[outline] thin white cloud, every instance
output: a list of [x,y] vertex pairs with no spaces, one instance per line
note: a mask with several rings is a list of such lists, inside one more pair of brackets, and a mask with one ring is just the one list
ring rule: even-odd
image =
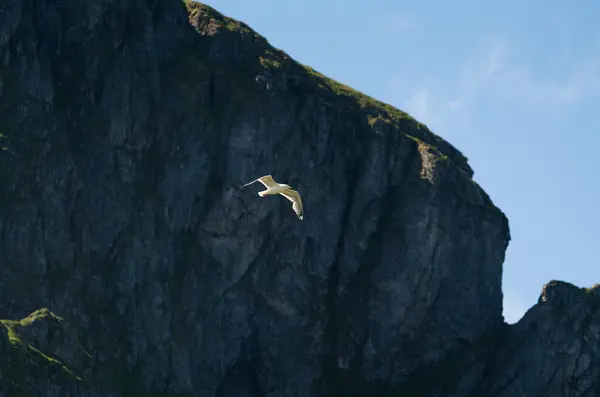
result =
[[456,99],[450,100],[446,102],[446,107],[448,107],[450,109],[458,109],[462,108],[465,104],[466,103],[462,100],[458,98]]
[[508,83],[503,85],[502,92],[506,95],[514,95],[522,99],[543,105],[547,108],[558,106],[572,105],[584,100],[600,95],[600,57],[589,59],[579,65],[571,65],[563,75],[553,80],[543,80],[535,77],[535,71],[525,66],[519,68],[515,67],[503,80]]
[[496,78],[505,69],[507,49],[506,43],[499,38],[493,37],[483,41],[480,48],[458,71],[454,80],[443,79],[437,75],[428,76],[420,82],[404,77],[398,77],[389,85],[397,92],[407,92],[407,87],[411,87],[410,94],[402,99],[400,106],[412,116],[434,130],[444,130],[447,135],[449,130],[461,131],[467,123],[471,104],[477,101],[481,95],[485,93]]
[[422,120],[428,120],[431,118],[430,109],[430,103],[429,94],[427,88],[423,87],[414,92],[412,96],[404,101],[404,106],[407,112],[417,119]]
[[465,78],[474,77],[475,80],[484,81],[494,77],[501,69],[505,64],[506,58],[508,55],[507,43],[502,38],[495,36],[484,40],[482,47],[475,58],[467,66],[466,71],[475,74],[472,76],[462,76]]
[[505,320],[508,324],[513,324],[517,322],[522,318],[525,313],[529,308],[519,299],[515,296],[509,293],[505,293],[504,297],[503,306],[503,313]]
[[398,33],[402,32],[403,33],[413,29],[416,25],[414,20],[415,19],[407,15],[396,14],[389,18],[388,19],[388,28],[393,32]]
[[[518,54],[516,46],[511,46],[504,40],[495,38],[485,46],[474,61],[465,65],[462,83],[467,89],[461,90],[464,97],[465,93],[472,100],[484,93],[488,95],[508,96],[515,100],[520,101],[528,105],[549,110],[566,105],[572,105],[600,94],[600,51],[591,51],[587,58],[574,59],[569,62],[562,62],[558,59],[551,59],[534,64],[536,60],[528,59],[528,54],[524,52]],[[557,65],[563,65],[554,71],[552,79],[544,80],[541,76],[545,75],[544,65],[551,65],[554,60]]]
[[464,64],[458,78],[452,98],[445,102],[446,106],[452,109],[461,109],[467,107],[472,102],[485,90],[492,84],[495,79],[504,72],[507,66],[508,50],[508,45],[502,38],[496,36],[484,39],[480,48],[471,59]]
[[585,59],[573,60],[569,62],[555,62],[562,66],[553,71],[553,79],[544,81],[541,76],[548,73],[539,69],[546,63],[540,62],[534,65],[535,60],[527,59],[527,54],[523,52],[519,53],[518,47],[499,36],[491,36],[484,39],[472,57],[464,62],[455,80],[443,79],[439,76],[425,76],[428,81],[416,86],[410,97],[402,102],[406,111],[425,124],[435,123],[438,128],[446,129],[445,123],[456,124],[457,119],[463,122],[469,119],[476,105],[483,100],[498,98],[509,99],[533,110],[558,111],[571,105],[600,96],[600,50]]

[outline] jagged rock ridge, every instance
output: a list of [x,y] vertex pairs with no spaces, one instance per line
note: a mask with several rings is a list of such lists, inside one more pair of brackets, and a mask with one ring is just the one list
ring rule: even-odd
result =
[[[79,336],[77,344],[61,326],[60,337],[39,336],[31,347],[61,363],[9,376],[15,365],[0,361],[0,395],[87,396],[370,396],[406,395],[509,396],[517,395],[592,396],[598,392],[597,309],[595,294],[550,283],[541,302],[516,326],[507,327],[502,320],[501,266],[510,236],[506,217],[474,181],[467,160],[459,151],[406,114],[346,87],[291,59],[241,22],[235,21],[202,4],[132,0],[88,2],[11,0],[0,3],[0,130],[5,148],[0,155],[0,317],[16,320],[44,306],[43,324],[66,324]],[[299,222],[283,200],[257,198],[253,189],[238,186],[268,172],[303,193],[306,220]],[[0,355],[25,363],[42,356],[14,341],[15,322],[3,321],[5,333],[0,332]],[[542,347],[546,358],[530,365],[522,354],[539,355]],[[554,351],[559,356],[565,347],[573,353],[571,361],[547,356]],[[576,301],[581,310],[569,311],[566,306]],[[554,313],[559,306],[568,314]]]

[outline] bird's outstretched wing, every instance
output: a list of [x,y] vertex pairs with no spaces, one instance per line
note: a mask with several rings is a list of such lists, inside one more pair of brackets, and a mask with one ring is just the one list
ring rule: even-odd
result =
[[251,182],[244,185],[242,186],[244,187],[249,185],[258,181],[259,182],[263,184],[266,188],[270,188],[278,185],[273,179],[271,175],[267,175],[262,177],[261,177]]
[[293,209],[301,221],[303,218],[303,207],[301,198],[298,192],[294,190],[290,189],[288,189],[280,193],[282,195],[293,203]]

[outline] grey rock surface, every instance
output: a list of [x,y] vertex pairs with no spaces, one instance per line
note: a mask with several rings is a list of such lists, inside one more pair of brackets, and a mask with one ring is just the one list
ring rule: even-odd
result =
[[[453,146],[404,113],[348,88],[291,59],[245,25],[201,4],[151,0],[51,1],[5,0],[0,3],[0,132],[3,136],[0,169],[0,318],[16,320],[46,307],[70,325],[58,346],[75,353],[73,334],[86,354],[60,354],[60,361],[78,374],[55,379],[52,370],[26,363],[39,357],[28,346],[54,358],[57,340],[45,334],[26,344],[10,343],[10,325],[0,335],[0,354],[22,363],[17,377],[10,362],[0,360],[0,396],[195,396],[238,397],[454,395],[475,396],[543,395],[598,396],[598,310],[592,294],[572,309],[569,292],[549,288],[550,301],[562,303],[571,317],[550,316],[552,303],[540,302],[518,325],[507,327],[502,318],[501,268],[510,236],[506,217],[475,182],[466,158]],[[299,222],[284,197],[257,197],[257,184],[241,190],[241,185],[265,174],[294,187],[303,197],[306,218]],[[556,349],[556,359],[545,360],[539,349]],[[564,345],[574,357],[569,361],[557,358]],[[581,319],[578,330],[566,329]]]
[[587,289],[579,288],[571,284],[553,280],[544,286],[538,302],[519,322],[508,330],[503,345],[492,361],[493,375],[484,381],[481,394],[503,397],[513,396],[584,397],[600,397],[600,285]]

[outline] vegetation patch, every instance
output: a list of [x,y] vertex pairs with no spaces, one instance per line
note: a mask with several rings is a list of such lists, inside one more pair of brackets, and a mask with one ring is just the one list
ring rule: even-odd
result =
[[[76,375],[75,371],[67,364],[56,358],[43,352],[29,341],[27,327],[32,325],[35,321],[42,320],[57,324],[64,324],[64,320],[47,309],[43,308],[35,311],[20,321],[12,320],[0,320],[0,324],[6,329],[9,343],[16,348],[23,348],[32,353],[44,362],[52,366],[56,366],[70,376],[80,381],[84,380],[80,376]],[[82,349],[88,356],[90,355]]]
[[0,132],[0,150],[6,150],[8,149],[6,145],[7,138],[4,134]]
[[31,345],[28,345],[27,348],[31,351],[37,354],[49,364],[59,367],[67,374],[79,381],[84,381],[80,376],[76,375],[74,371],[66,364],[57,359],[52,357],[45,354],[41,351]]
[[598,296],[596,297],[600,298],[600,283],[596,284],[595,283],[592,287],[586,288],[582,288],[586,294],[593,294],[593,296]]
[[7,332],[7,334],[9,341],[12,345],[22,344],[21,338],[20,338],[19,334],[16,329],[16,328],[21,325],[19,321],[9,320],[0,320],[0,324],[4,326]]
[[281,62],[270,55],[268,51],[266,53],[267,56],[259,56],[259,61],[262,66],[267,69],[276,69],[281,67]]
[[386,103],[379,101],[360,92],[348,86],[330,78],[318,72],[312,68],[306,65],[302,65],[309,75],[315,77],[318,81],[318,85],[327,88],[337,95],[353,99],[357,103],[361,109],[368,109],[373,112],[367,115],[369,124],[373,125],[378,119],[386,123],[395,124],[401,120],[417,121],[406,113]]
[[37,310],[32,313],[25,318],[20,321],[21,325],[26,326],[32,323],[37,320],[44,319],[48,319],[53,320],[59,323],[64,323],[64,319],[56,315],[46,308],[41,309]]
[[251,30],[241,22],[232,18],[226,16],[206,5],[192,0],[184,0],[184,3],[188,11],[188,15],[190,22],[196,19],[200,13],[209,13],[219,17],[217,18],[213,18],[212,22],[215,27],[222,27],[232,32],[243,30],[247,32],[251,32]]

